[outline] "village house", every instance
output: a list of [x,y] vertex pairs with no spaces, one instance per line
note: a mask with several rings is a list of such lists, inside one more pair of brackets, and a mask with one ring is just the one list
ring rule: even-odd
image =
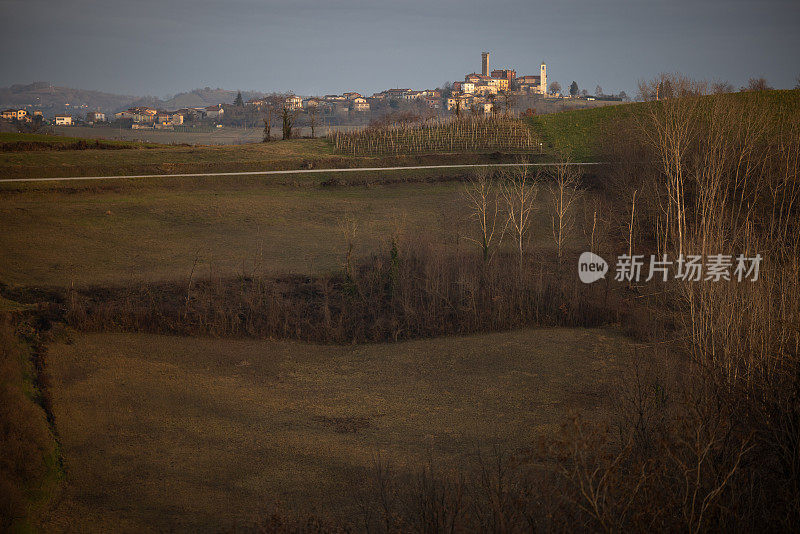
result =
[[425,96],[423,91],[410,91],[403,95],[403,99],[409,101],[423,98]]
[[55,125],[60,126],[70,126],[73,124],[73,120],[71,116],[67,115],[55,115],[54,121]]
[[287,98],[286,98],[284,103],[289,110],[299,110],[303,108],[303,100],[301,96],[293,95]]
[[135,123],[151,124],[155,122],[158,111],[155,109],[147,107],[134,107],[114,114],[115,119],[120,120],[131,120]]
[[105,113],[95,111],[87,113],[86,118],[87,122],[92,123],[105,122],[106,118]]
[[27,112],[23,109],[7,109],[2,111],[2,118],[10,120],[19,120],[21,121],[26,119]]
[[205,113],[205,117],[213,119],[221,118],[224,114],[224,109],[221,103],[216,105],[210,106],[204,108]]
[[351,107],[352,111],[360,112],[365,111],[370,111],[370,105],[365,98],[361,97],[357,97],[352,100],[352,105]]
[[169,126],[182,125],[184,120],[183,114],[176,111],[172,112],[168,111],[162,111],[157,114],[155,124],[161,126]]
[[405,95],[411,92],[411,89],[407,88],[403,89],[397,88],[399,89],[388,89],[382,92],[388,100],[403,99]]
[[476,86],[475,85],[474,94],[479,95],[498,94],[499,90],[497,85],[484,84],[480,84]]
[[441,97],[439,96],[427,96],[424,100],[425,102],[428,106],[429,107],[433,109],[440,109],[441,105]]

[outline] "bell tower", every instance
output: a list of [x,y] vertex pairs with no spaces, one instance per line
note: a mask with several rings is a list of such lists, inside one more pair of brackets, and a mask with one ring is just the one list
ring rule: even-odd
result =
[[541,94],[546,95],[547,93],[547,80],[546,65],[543,61],[540,66],[540,90]]
[[481,57],[482,55],[482,75],[484,76],[488,76],[489,74],[489,52],[482,52]]

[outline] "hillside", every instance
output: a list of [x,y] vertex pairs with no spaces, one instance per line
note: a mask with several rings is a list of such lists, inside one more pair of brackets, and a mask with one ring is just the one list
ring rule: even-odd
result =
[[[543,139],[547,149],[555,150],[565,154],[575,161],[591,161],[601,158],[597,143],[604,129],[611,126],[612,121],[623,118],[627,115],[638,112],[649,103],[638,102],[628,104],[567,111],[535,116],[527,120],[529,125],[535,133]],[[796,109],[800,104],[800,90],[777,90],[758,92],[748,92],[734,93],[738,98],[747,99],[765,98],[779,110]],[[713,99],[715,95],[710,95],[703,98]]]
[[36,82],[26,85],[19,84],[0,88],[0,108],[31,106],[42,110],[46,116],[58,113],[97,110],[107,112],[112,112],[124,107],[138,97],[114,94],[97,91],[54,86],[47,82]]

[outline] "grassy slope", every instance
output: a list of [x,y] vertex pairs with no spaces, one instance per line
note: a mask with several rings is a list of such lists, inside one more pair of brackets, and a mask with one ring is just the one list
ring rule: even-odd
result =
[[592,161],[598,158],[594,142],[608,121],[631,112],[638,104],[628,104],[562,112],[532,117],[529,121],[531,128],[544,139],[548,149],[566,155],[574,161]]
[[[576,110],[536,116],[528,120],[529,124],[534,131],[544,139],[550,149],[565,154],[575,161],[589,161],[603,159],[597,148],[596,141],[605,128],[612,127],[614,120],[623,118],[630,114],[639,112],[646,104],[640,103],[624,104],[583,110]],[[779,110],[800,107],[800,90],[780,90],[757,93],[735,93],[736,97],[746,99],[765,98]],[[709,95],[709,99],[715,98]]]
[[218,340],[119,334],[78,335],[72,345],[54,345],[50,353],[54,408],[67,466],[68,487],[64,507],[52,517],[53,524],[80,517],[76,530],[98,529],[109,522],[127,529],[223,530],[267,516],[277,501],[294,510],[353,514],[353,480],[362,479],[378,454],[401,469],[432,460],[437,467],[454,466],[477,447],[485,450],[497,441],[512,450],[530,444],[537,436],[552,435],[570,414],[579,413],[590,419],[610,410],[610,393],[633,354],[630,342],[611,332],[581,329],[535,329],[496,334],[360,346],[319,346],[288,342]]

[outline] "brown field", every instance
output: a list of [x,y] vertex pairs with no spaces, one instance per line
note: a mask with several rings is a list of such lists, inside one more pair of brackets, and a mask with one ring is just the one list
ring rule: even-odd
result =
[[62,501],[49,517],[48,528],[102,531],[113,525],[119,530],[215,530],[250,525],[268,516],[278,506],[301,513],[353,518],[355,490],[378,456],[410,471],[427,461],[456,468],[469,452],[497,445],[513,450],[531,444],[539,436],[552,436],[572,414],[594,419],[611,413],[614,395],[633,356],[633,343],[611,331],[582,329],[530,329],[504,333],[365,346],[320,346],[286,342],[200,339],[132,334],[77,334],[73,343],[51,346],[49,361],[55,417],[64,456],[67,485]]
[[[340,225],[348,216],[357,222],[356,256],[370,254],[388,246],[391,234],[399,229],[413,235],[422,232],[428,240],[447,246],[475,246],[458,237],[465,235],[468,216],[461,183],[416,183],[387,185],[322,187],[318,184],[277,185],[257,178],[214,177],[194,180],[170,179],[134,183],[123,181],[97,188],[74,183],[0,193],[0,221],[5,229],[0,235],[0,248],[4,251],[0,266],[0,280],[9,284],[61,286],[186,279],[196,264],[196,276],[218,275],[227,276],[257,271],[266,274],[316,274],[340,268],[346,251],[346,240]],[[543,191],[534,236],[545,247],[552,239]],[[394,173],[376,179],[398,178]]]

